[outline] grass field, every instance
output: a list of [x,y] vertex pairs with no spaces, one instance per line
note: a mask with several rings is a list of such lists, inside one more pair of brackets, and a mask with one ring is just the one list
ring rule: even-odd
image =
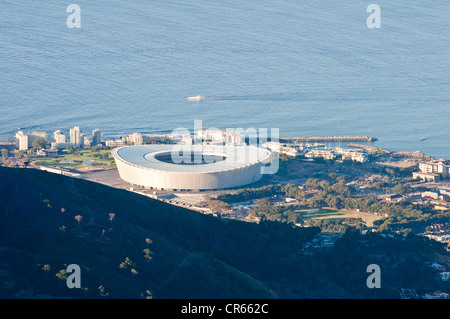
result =
[[302,213],[305,219],[331,219],[338,220],[336,219],[357,218],[361,218],[365,222],[367,226],[372,227],[374,221],[383,218],[382,216],[378,216],[371,214],[366,213],[349,211],[345,210],[336,210],[331,208],[323,207],[319,209],[311,209],[297,210]]
[[[64,153],[55,158],[37,157],[33,158],[35,165],[50,166],[62,167],[73,168],[85,167],[99,165],[107,167],[115,166],[114,160],[112,156],[110,150],[100,150],[97,152],[93,152],[91,149],[81,150],[78,154],[68,154]],[[101,154],[103,157],[106,153],[109,158],[103,158],[95,157],[94,154]]]

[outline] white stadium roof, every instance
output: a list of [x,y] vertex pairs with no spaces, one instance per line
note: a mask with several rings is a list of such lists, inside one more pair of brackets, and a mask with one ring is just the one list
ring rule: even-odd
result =
[[[199,173],[224,171],[254,164],[266,160],[270,155],[270,151],[261,148],[240,146],[219,146],[215,145],[197,146],[159,144],[155,145],[148,145],[125,147],[121,147],[115,150],[116,157],[132,165],[147,169],[160,170],[170,172]],[[169,154],[179,150],[186,152],[200,153],[214,155],[224,155],[225,160],[208,164],[184,165],[169,163],[157,159],[158,155]],[[178,158],[181,160],[182,155]]]
[[191,146],[185,145],[152,144],[148,145],[120,147],[113,150],[112,154],[116,162],[120,177],[131,184],[153,189],[190,190],[207,190],[231,188],[253,183],[261,179],[263,172],[263,166],[271,159],[271,152],[262,148],[242,146],[196,145]]

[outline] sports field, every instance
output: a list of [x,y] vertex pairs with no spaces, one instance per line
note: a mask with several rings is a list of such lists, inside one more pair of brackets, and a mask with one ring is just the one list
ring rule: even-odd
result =
[[357,218],[361,218],[365,223],[369,227],[373,226],[373,222],[376,220],[384,218],[384,217],[371,214],[367,213],[353,211],[341,210],[331,209],[333,208],[322,207],[324,208],[297,210],[302,213],[305,220],[312,219],[333,219],[338,220],[336,219]]

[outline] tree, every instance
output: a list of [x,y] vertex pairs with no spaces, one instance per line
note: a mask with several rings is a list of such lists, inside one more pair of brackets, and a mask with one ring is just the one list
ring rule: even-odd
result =
[[303,203],[304,202],[306,201],[306,193],[304,191],[300,190],[296,193],[295,199]]
[[254,206],[254,210],[260,211],[271,212],[273,209],[273,205],[270,201],[269,199],[265,198],[261,199],[259,199],[255,201]]
[[56,274],[55,276],[59,278],[61,280],[66,280],[68,276],[67,275],[67,271],[63,269],[61,270],[57,273]]
[[231,207],[230,206],[228,203],[218,200],[211,200],[209,203],[209,207],[213,212],[222,213]]
[[83,216],[81,215],[77,215],[74,217],[75,219],[78,223],[79,225],[80,223],[83,218]]
[[51,266],[49,264],[45,264],[42,268],[43,271],[48,272],[51,270]]
[[143,251],[144,253],[144,257],[147,261],[148,263],[152,258],[152,256],[150,256],[154,253],[152,252],[147,248],[146,247]]
[[318,184],[318,188],[319,186],[322,190],[327,191],[328,191],[330,187],[330,183],[327,181],[320,181]]
[[109,294],[101,284],[98,288],[99,292],[99,296],[103,297],[107,297]]
[[47,141],[45,139],[39,138],[41,139],[38,139],[32,142],[32,146],[33,150],[35,150],[45,148],[46,144],[47,146]]
[[300,224],[304,221],[303,215],[294,211],[289,209],[283,213],[283,215],[288,223],[291,223],[295,225]]
[[318,181],[319,183],[318,179],[314,178],[310,178],[305,182],[304,186],[309,189],[317,189],[318,187]]
[[8,160],[9,156],[9,151],[6,149],[1,149],[1,154],[3,162],[6,162]]
[[136,275],[140,273],[133,267],[136,267],[135,263],[128,257],[125,258],[125,259],[119,266],[120,269],[130,269],[131,274]]
[[340,195],[347,196],[349,196],[351,192],[349,188],[346,186],[344,181],[342,180],[338,180],[340,181],[336,183],[331,186],[331,190],[336,193]]
[[130,270],[131,274],[136,275],[140,274],[139,273],[137,270],[133,268],[133,269]]
[[74,153],[74,149],[75,150],[73,146],[71,145],[70,145],[66,147],[66,152],[67,154],[71,154]]
[[286,197],[294,198],[296,197],[298,192],[299,192],[299,188],[298,185],[294,184],[287,184],[283,189],[284,192]]
[[336,174],[338,173],[333,172],[331,173],[328,174],[328,175],[331,180],[332,180],[336,179],[338,175]]
[[131,267],[134,267],[135,265],[129,257],[126,257],[124,261],[119,265],[119,268],[123,269]]
[[394,188],[393,190],[394,194],[399,195],[403,195],[405,193],[405,189],[403,185],[401,184],[397,184]]

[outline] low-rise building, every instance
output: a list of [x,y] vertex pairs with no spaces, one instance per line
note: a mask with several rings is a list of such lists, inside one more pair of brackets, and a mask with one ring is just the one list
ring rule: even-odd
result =
[[16,145],[19,150],[27,150],[32,147],[32,143],[36,140],[41,139],[47,141],[47,135],[45,132],[41,132],[25,133],[22,131],[18,131],[15,136],[16,138]]
[[138,132],[131,134],[127,136],[126,141],[127,145],[142,145],[143,143],[143,135],[140,133],[136,133]]
[[58,150],[56,149],[39,149],[41,150],[37,150],[36,153],[37,156],[48,157],[57,157],[58,155]]
[[422,198],[428,198],[439,199],[440,193],[439,195],[439,191],[425,191],[427,192],[422,192],[421,195]]
[[198,139],[204,142],[221,142],[227,145],[240,145],[243,143],[242,138],[242,134],[236,131],[218,130],[199,130],[197,133]]
[[334,151],[327,149],[314,149],[305,154],[305,157],[310,158],[322,158],[326,160],[332,160],[336,158],[336,155]]
[[115,140],[107,140],[105,143],[106,147],[110,147],[112,148],[117,147],[126,146],[126,141],[123,139],[119,139]]
[[436,182],[441,179],[445,179],[450,178],[450,166],[448,162],[440,161],[435,161],[431,162],[423,162],[419,163],[419,172],[413,172],[413,178],[419,178],[425,181],[431,181]]
[[413,172],[413,179],[419,179],[425,182],[439,182],[440,180],[440,174],[436,173],[431,173],[417,172]]
[[445,201],[449,200],[450,198],[448,191],[439,189],[432,191],[426,191],[421,193],[421,197],[424,198],[431,198],[436,200]]
[[284,154],[290,156],[295,157],[299,155],[299,150],[293,145],[280,143],[278,142],[268,142],[261,145],[264,147],[272,151],[272,152],[276,152],[280,154]]
[[388,194],[386,195],[381,195],[379,198],[383,199],[390,202],[397,202],[403,199],[403,196],[398,194]]

